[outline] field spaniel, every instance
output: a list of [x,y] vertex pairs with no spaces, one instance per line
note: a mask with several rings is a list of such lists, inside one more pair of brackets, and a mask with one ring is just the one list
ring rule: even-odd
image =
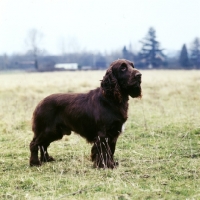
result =
[[[128,104],[129,96],[133,98],[141,97],[141,73],[136,69],[134,67],[133,63],[124,59],[119,59],[111,63],[99,87],[86,93],[79,93],[53,94],[43,99],[37,106],[33,114],[32,129],[34,133],[34,137],[30,144],[30,149],[31,153],[30,160],[30,166],[40,166],[42,162],[49,162],[54,161],[54,158],[49,155],[47,149],[51,142],[61,139],[65,135],[70,135],[72,131],[80,135],[88,141],[88,142],[93,144],[91,151],[91,159],[93,162],[95,167],[104,168],[115,168],[119,164],[114,161],[114,154],[117,140],[122,130],[123,125],[127,119]],[[40,150],[40,161],[38,157],[38,150]]]

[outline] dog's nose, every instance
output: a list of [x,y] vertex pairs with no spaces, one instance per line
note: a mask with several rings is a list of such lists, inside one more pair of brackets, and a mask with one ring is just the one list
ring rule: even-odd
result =
[[137,78],[141,78],[142,74],[138,72],[135,74],[136,79]]
[[140,85],[141,81],[141,78],[142,74],[138,72],[135,74],[135,78],[136,80]]

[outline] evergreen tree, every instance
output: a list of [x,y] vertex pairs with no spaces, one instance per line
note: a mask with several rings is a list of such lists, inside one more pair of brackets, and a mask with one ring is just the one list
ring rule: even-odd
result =
[[194,67],[200,69],[200,43],[199,38],[195,38],[194,42],[193,42],[191,51],[191,55],[190,59],[191,57],[191,62]]
[[126,46],[124,46],[122,50],[122,55],[124,59],[130,60],[134,60],[134,56],[135,57],[133,52],[131,50],[132,47],[129,49],[128,50]]
[[156,68],[160,66],[161,65],[165,64],[166,56],[162,53],[163,49],[161,49],[159,48],[160,44],[156,39],[156,33],[155,29],[151,27],[148,32],[147,37],[142,41],[140,42],[143,44],[140,54],[139,52],[139,56],[142,61],[145,65],[151,67],[149,66]]
[[187,49],[186,45],[184,44],[181,51],[180,55],[179,62],[182,67],[187,68],[189,67],[189,61]]
[[126,59],[130,59],[128,58],[129,56],[128,55],[129,53],[125,45],[122,50],[123,58]]

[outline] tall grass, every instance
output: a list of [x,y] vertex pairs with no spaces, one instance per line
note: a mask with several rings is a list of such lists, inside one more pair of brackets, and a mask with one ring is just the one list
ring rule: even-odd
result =
[[129,117],[124,132],[119,138],[115,155],[120,164],[118,168],[113,170],[104,170],[94,169],[90,160],[90,153],[91,145],[86,143],[83,139],[75,134],[65,137],[60,141],[52,143],[49,150],[50,154],[56,158],[56,162],[44,164],[40,167],[29,168],[29,143],[32,138],[31,125],[32,112],[39,101],[46,96],[52,93],[63,92],[85,92],[98,86],[105,72],[101,71],[85,72],[26,73],[16,74],[0,74],[0,81],[0,195],[0,199],[96,199],[118,199],[122,200],[129,199],[200,199],[200,75],[200,71],[142,71],[143,77],[143,99],[129,99]]

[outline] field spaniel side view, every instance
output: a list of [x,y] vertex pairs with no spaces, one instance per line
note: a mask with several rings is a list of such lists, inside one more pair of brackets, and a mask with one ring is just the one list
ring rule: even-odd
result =
[[[70,135],[72,131],[84,137],[88,142],[93,144],[91,151],[91,157],[95,167],[104,168],[114,168],[119,164],[114,161],[114,154],[117,140],[122,130],[122,126],[127,119],[128,104],[129,96],[133,98],[141,97],[141,73],[136,69],[134,67],[133,63],[124,59],[119,59],[113,62],[112,62],[101,82],[101,86],[87,93],[61,94],[52,94],[41,101],[36,108],[33,114],[32,129],[34,133],[34,137],[30,144],[30,149],[31,153],[30,160],[30,166],[40,166],[42,162],[49,162],[54,161],[54,158],[49,155],[47,149],[51,142],[60,139],[65,135]],[[40,161],[38,157],[38,150],[40,150]]]

